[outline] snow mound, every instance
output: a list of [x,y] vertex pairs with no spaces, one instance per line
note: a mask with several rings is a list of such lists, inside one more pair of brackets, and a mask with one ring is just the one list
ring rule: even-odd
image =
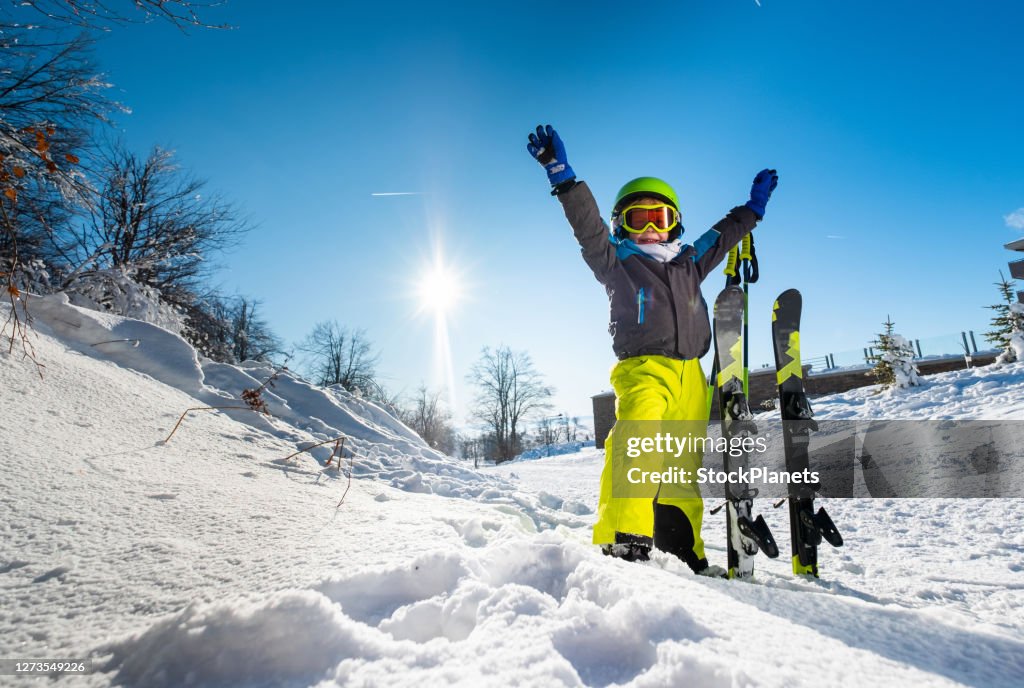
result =
[[[478,554],[428,554],[402,565],[389,565],[323,581],[310,589],[281,592],[257,601],[193,605],[139,633],[102,649],[110,656],[105,667],[119,684],[157,686],[208,685],[242,681],[249,685],[304,685],[322,680],[331,685],[481,685],[481,676],[503,677],[483,685],[610,685],[645,677],[635,685],[656,685],[665,674],[699,676],[715,685],[732,685],[745,677],[720,659],[680,648],[716,637],[677,603],[657,609],[652,593],[637,595],[624,585],[614,566],[610,571],[594,559],[594,551],[551,532],[537,537],[528,550],[517,540]],[[695,582],[678,580],[683,591]]]
[[341,613],[340,609],[323,596],[310,591],[290,591],[273,595],[257,603],[227,605],[191,606],[178,615],[160,622],[140,635],[113,647],[109,665],[117,669],[117,682],[129,685],[163,687],[240,684],[255,686],[275,686],[286,682],[310,684],[324,678],[341,658],[373,655],[374,637]]
[[1024,361],[997,366],[991,365],[931,375],[920,378],[920,386],[903,389],[895,388],[883,391],[876,385],[854,389],[844,393],[815,397],[812,402],[816,418],[832,420],[848,419],[965,420],[1011,420],[1024,418]]
[[[153,324],[71,305],[64,293],[30,298],[29,308],[40,331],[57,337],[80,354],[138,372],[195,398],[195,407],[229,407],[219,411],[232,419],[294,445],[296,450],[306,450],[321,466],[327,463],[334,449],[332,440],[345,435],[345,457],[352,457],[352,470],[357,476],[378,478],[402,490],[473,499],[489,499],[502,492],[502,483],[429,447],[417,434],[383,408],[340,388],[319,388],[284,370],[261,392],[270,415],[252,412],[241,398],[244,390],[258,388],[276,372],[270,365],[252,362],[237,366],[200,359],[196,351],[181,336]],[[187,418],[181,432],[186,432],[191,421]],[[499,500],[513,502],[503,492]],[[538,525],[553,521],[542,518]]]

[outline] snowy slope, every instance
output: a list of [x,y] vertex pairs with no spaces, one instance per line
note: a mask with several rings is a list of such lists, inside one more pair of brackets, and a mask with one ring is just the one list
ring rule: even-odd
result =
[[1000,420],[1005,419],[1024,420],[1024,361],[1007,365],[982,367],[922,377],[922,387],[881,391],[877,385],[859,388],[840,394],[818,397],[813,400],[814,416],[833,420],[873,418],[877,419],[928,420]]
[[[481,470],[435,453],[380,408],[342,392],[321,390],[283,376],[268,399],[273,418],[242,411],[193,413],[166,445],[162,441],[185,407],[235,403],[240,390],[263,382],[270,370],[200,363],[184,341],[153,326],[76,309],[53,297],[34,301],[37,355],[46,366],[45,381],[19,356],[0,355],[0,653],[0,658],[92,657],[98,673],[61,681],[69,685],[339,685],[650,686],[673,685],[1016,685],[1024,670],[1024,541],[1019,500],[843,500],[829,507],[847,538],[846,548],[823,552],[823,580],[794,580],[784,560],[762,562],[754,585],[693,577],[677,562],[661,555],[645,566],[605,558],[588,542],[602,453],[595,450]],[[339,508],[348,480],[325,463],[327,447],[282,462],[289,453],[343,433],[351,437],[355,480]],[[709,557],[722,563],[724,528],[717,517],[706,518]],[[834,398],[836,412],[861,403]],[[129,343],[92,344],[123,338],[140,339],[137,348]],[[999,385],[1021,385],[1019,371]],[[943,413],[938,397],[930,413]]]

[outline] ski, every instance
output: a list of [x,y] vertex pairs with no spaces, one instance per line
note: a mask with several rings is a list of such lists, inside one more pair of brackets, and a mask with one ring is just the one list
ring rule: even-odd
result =
[[[723,289],[717,299],[714,307],[716,355],[718,372],[715,379],[719,394],[722,435],[732,447],[734,438],[745,438],[757,433],[743,387],[744,370],[742,356],[744,348],[743,325],[746,296],[741,288],[734,286]],[[759,549],[771,558],[778,557],[779,551],[769,527],[762,516],[753,517],[753,500],[758,491],[747,483],[726,482],[725,487],[727,526],[728,578],[748,579],[753,576],[754,558]],[[724,470],[730,474],[734,472],[746,473],[750,458],[745,454],[733,457],[728,449],[723,454]]]
[[[782,293],[774,303],[772,317],[772,332],[781,415],[783,422],[783,436],[786,470],[792,474],[809,469],[809,451],[810,433],[818,428],[804,389],[800,351],[800,322],[802,299],[798,290],[791,289]],[[837,548],[844,541],[823,506],[814,512],[814,499],[818,485],[791,482],[788,491],[793,570],[795,574],[809,574],[818,577],[817,549],[823,538]]]

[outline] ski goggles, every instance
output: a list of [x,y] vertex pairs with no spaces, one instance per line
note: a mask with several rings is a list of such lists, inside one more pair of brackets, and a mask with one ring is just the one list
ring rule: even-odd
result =
[[669,231],[678,225],[680,220],[679,212],[672,206],[665,204],[655,205],[633,205],[626,208],[618,215],[617,222],[618,226],[631,233],[640,234],[645,232],[652,225],[657,232],[665,232]]

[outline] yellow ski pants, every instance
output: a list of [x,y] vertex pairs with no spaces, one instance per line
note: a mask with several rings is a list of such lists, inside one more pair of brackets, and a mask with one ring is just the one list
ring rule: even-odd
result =
[[[628,358],[619,362],[611,371],[611,380],[616,396],[616,419],[621,420],[683,420],[708,422],[707,383],[698,359],[681,360],[652,355]],[[597,522],[594,527],[593,542],[597,544],[614,544],[616,533],[654,537],[654,504],[649,498],[612,497],[613,467],[612,449],[615,427],[605,441],[605,464],[602,472]],[[704,545],[700,535],[703,512],[703,500],[698,496],[691,498],[658,498],[658,504],[674,506],[681,510],[692,527],[694,539],[694,553],[697,559],[704,559]],[[693,452],[683,456],[681,466],[695,475],[703,460],[701,452]]]

